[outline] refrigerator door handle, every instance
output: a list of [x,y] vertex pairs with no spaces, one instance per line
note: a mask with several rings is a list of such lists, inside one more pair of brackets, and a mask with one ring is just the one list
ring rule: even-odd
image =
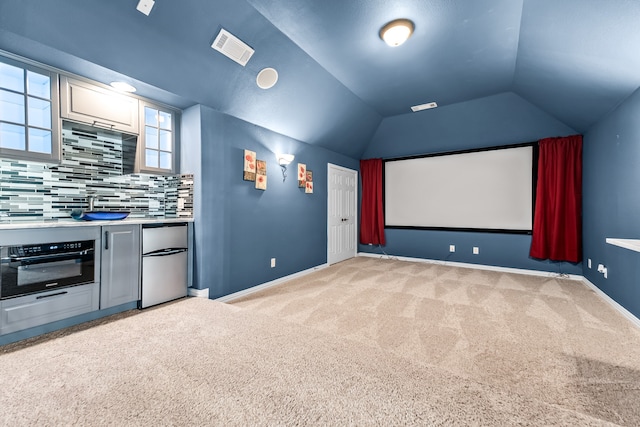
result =
[[143,254],[143,257],[154,257],[167,256],[188,251],[188,249],[186,248],[165,248],[167,249],[162,249]]

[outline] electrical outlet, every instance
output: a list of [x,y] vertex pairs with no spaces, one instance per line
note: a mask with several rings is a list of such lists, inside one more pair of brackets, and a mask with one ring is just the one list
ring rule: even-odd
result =
[[592,262],[590,258],[588,258],[588,268],[591,269],[592,267]]
[[473,254],[477,255],[478,253],[479,255],[479,247],[473,247]]
[[608,278],[608,268],[602,264],[598,264],[597,271],[600,273],[602,273],[605,279]]
[[450,245],[449,247],[449,251],[453,253],[454,251],[455,253],[455,245]]
[[271,268],[272,268],[276,267],[276,258],[271,258]]

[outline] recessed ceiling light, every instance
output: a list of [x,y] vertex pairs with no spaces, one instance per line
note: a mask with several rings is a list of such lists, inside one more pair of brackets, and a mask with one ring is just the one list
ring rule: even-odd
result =
[[114,88],[119,91],[126,92],[135,92],[137,89],[133,86],[125,82],[119,81],[115,81],[110,83],[110,85]]
[[427,103],[413,106],[412,105],[411,110],[414,112],[435,108],[437,107],[437,103],[435,102],[429,102],[431,103]]
[[414,23],[407,19],[397,19],[386,24],[380,31],[379,35],[388,45],[394,47],[403,44],[412,34],[414,30]]

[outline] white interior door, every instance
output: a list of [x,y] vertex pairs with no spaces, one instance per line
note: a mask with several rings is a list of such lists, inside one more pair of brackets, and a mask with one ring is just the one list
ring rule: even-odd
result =
[[357,234],[357,171],[330,164],[328,168],[328,252],[327,261],[330,265],[356,256]]

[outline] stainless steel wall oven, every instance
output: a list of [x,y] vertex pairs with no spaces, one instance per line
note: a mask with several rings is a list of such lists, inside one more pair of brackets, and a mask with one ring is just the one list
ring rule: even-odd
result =
[[0,246],[0,300],[14,297],[94,282],[96,278],[95,257],[96,240],[78,240],[49,243],[35,243]]
[[26,245],[4,246],[0,247],[0,254],[2,277],[0,281],[0,298],[4,299],[59,288],[94,282],[95,240],[84,240],[75,242],[48,243],[32,245]]

